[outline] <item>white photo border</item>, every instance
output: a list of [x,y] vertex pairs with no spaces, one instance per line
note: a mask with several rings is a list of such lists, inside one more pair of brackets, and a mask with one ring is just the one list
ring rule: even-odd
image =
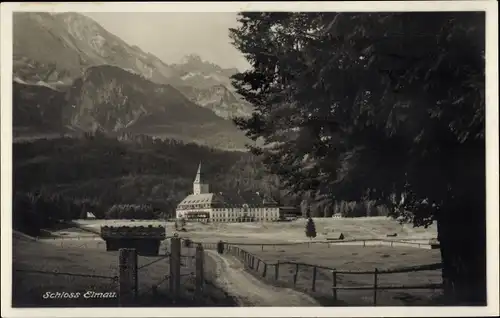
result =
[[[499,254],[498,250],[499,236],[499,224],[498,115],[498,5],[496,1],[341,1],[317,2],[313,1],[295,2],[233,2],[121,2],[53,3],[1,3],[1,95],[1,241],[1,274],[2,288],[1,299],[2,317],[164,317],[168,316],[181,317],[374,317],[379,316],[388,317],[403,316],[414,317],[491,316],[499,313]],[[228,12],[251,11],[349,11],[353,12],[400,11],[486,11],[486,111],[487,217],[487,273],[488,307],[279,307],[179,308],[77,308],[45,308],[19,309],[11,307],[12,259],[12,212],[12,61],[12,15],[14,11],[75,12]]]

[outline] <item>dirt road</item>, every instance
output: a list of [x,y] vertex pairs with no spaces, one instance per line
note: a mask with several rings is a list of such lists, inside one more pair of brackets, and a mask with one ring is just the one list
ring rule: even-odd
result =
[[238,300],[240,306],[299,306],[319,306],[318,302],[306,295],[297,291],[285,288],[280,288],[268,285],[259,280],[244,270],[242,263],[237,260],[234,256],[226,255],[221,256],[214,251],[206,250],[207,255],[215,261],[217,266],[216,271],[216,284]]

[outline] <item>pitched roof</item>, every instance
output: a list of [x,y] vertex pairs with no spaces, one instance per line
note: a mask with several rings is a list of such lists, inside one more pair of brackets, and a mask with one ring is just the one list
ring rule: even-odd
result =
[[259,207],[272,205],[276,205],[275,201],[269,198],[262,198],[258,193],[252,194],[243,194],[236,192],[232,193],[213,193],[191,194],[189,195],[180,202],[178,206],[180,207],[188,205],[207,204],[213,205],[217,205],[221,207],[241,207],[246,204],[251,207]]
[[179,206],[183,205],[202,204],[204,204],[223,203],[223,199],[221,198],[217,195],[213,193],[204,193],[200,194],[190,194],[179,203]]

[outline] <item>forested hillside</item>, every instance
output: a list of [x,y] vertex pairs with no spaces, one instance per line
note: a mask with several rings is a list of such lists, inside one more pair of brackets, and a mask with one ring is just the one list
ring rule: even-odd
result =
[[48,227],[58,220],[69,220],[82,217],[88,211],[92,212],[99,218],[167,218],[172,216],[178,203],[192,191],[192,185],[198,165],[201,161],[211,192],[233,193],[238,190],[242,196],[258,193],[263,196],[270,196],[280,204],[300,206],[304,214],[308,211],[314,217],[330,217],[334,213],[340,213],[348,217],[384,215],[388,213],[375,208],[373,204],[338,202],[334,205],[307,204],[308,198],[300,204],[303,198],[288,193],[287,189],[280,189],[278,178],[267,171],[260,158],[248,152],[225,151],[169,139],[163,140],[144,135],[125,134],[115,138],[96,133],[88,133],[79,138],[40,139],[35,141],[13,144],[14,214],[14,226],[21,230],[22,225],[33,227],[35,232],[41,227]]
[[[57,205],[64,205],[63,214],[68,218],[78,217],[84,209],[94,212],[98,218],[104,218],[109,208],[115,204],[146,204],[153,207],[154,215],[138,215],[134,217],[165,217],[173,214],[176,206],[192,189],[192,184],[198,164],[202,161],[212,192],[226,192],[238,189],[243,193],[258,192],[277,196],[278,183],[266,172],[259,159],[247,152],[223,151],[194,144],[186,144],[180,141],[155,139],[145,135],[113,138],[98,134],[87,134],[81,138],[63,138],[22,143],[14,143],[13,148],[14,190],[20,198],[25,193],[32,194],[31,198],[24,197],[26,201],[38,197]],[[27,212],[16,210],[14,214]],[[74,203],[78,207],[68,208]],[[58,203],[62,200],[66,203]]]

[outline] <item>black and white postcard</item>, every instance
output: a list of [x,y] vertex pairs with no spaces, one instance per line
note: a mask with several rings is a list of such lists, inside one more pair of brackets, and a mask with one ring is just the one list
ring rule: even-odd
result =
[[1,119],[2,317],[110,317],[215,316],[219,317],[336,316],[498,316],[498,4],[493,1],[413,1],[331,2],[25,3],[1,3]]

